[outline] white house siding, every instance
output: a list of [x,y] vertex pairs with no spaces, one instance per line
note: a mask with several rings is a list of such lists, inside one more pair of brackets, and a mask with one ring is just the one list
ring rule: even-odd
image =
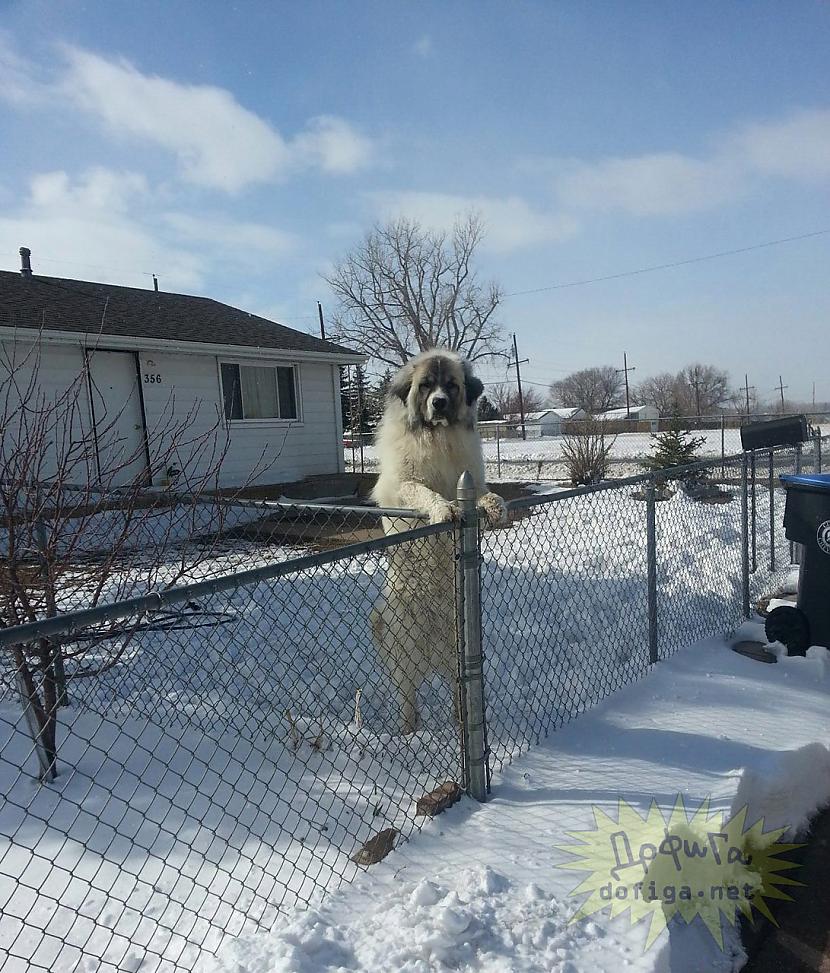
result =
[[[59,462],[63,465],[62,478],[66,483],[84,483],[97,476],[97,470],[79,462],[72,466],[67,466],[67,451],[70,443],[92,438],[92,424],[87,383],[83,379],[84,362],[82,349],[77,346],[43,346],[40,350],[31,342],[0,339],[0,409],[13,420],[4,434],[3,452],[24,449],[32,442],[23,442],[19,423],[22,412],[22,399],[28,398],[29,407],[43,408],[60,401],[60,406],[50,418],[53,424],[48,433],[48,448],[42,451],[40,466],[32,466],[28,475],[30,479],[47,480],[56,475]],[[89,460],[94,460],[94,449],[89,449]]]
[[[140,352],[139,362],[154,481],[158,482],[165,470],[156,468],[157,451],[169,448],[171,432],[187,423],[189,440],[200,440],[194,463],[192,447],[181,451],[180,468],[189,468],[197,476],[210,467],[228,443],[222,466],[221,485],[237,485],[251,481],[258,483],[289,481],[315,474],[336,472],[341,468],[340,427],[336,418],[339,405],[339,379],[336,366],[326,363],[297,362],[289,357],[266,357],[261,354],[254,358],[198,354],[170,354],[155,352]],[[297,365],[299,418],[295,423],[276,420],[239,420],[228,422],[224,419],[219,367],[220,361],[267,365]],[[217,436],[217,454],[210,447],[214,429]]]

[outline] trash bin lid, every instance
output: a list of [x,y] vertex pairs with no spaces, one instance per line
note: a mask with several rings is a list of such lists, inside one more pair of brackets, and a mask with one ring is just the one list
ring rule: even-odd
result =
[[830,473],[817,473],[813,474],[783,474],[779,477],[782,483],[787,487],[792,487],[830,492]]

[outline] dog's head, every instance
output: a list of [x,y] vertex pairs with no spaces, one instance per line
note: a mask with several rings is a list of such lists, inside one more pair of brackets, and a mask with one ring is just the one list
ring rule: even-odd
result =
[[397,397],[406,407],[408,421],[411,427],[445,427],[461,424],[471,427],[475,424],[475,404],[483,391],[483,384],[473,373],[470,363],[460,358],[456,353],[440,349],[432,349],[421,354],[407,362],[394,377],[389,389],[390,396]]

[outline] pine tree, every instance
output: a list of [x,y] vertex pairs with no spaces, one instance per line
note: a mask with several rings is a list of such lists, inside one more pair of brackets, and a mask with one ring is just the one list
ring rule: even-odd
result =
[[479,399],[478,412],[478,421],[491,421],[501,419],[502,416],[497,407],[488,399],[485,394]]
[[[695,437],[685,428],[676,410],[671,418],[667,429],[660,433],[651,435],[656,447],[652,455],[646,458],[642,464],[646,469],[657,473],[677,467],[687,466],[699,462],[700,458],[697,452],[706,441],[704,437]],[[707,470],[696,470],[682,474],[676,478],[683,491],[693,496],[704,496],[709,488]],[[658,475],[658,484],[665,485]]]

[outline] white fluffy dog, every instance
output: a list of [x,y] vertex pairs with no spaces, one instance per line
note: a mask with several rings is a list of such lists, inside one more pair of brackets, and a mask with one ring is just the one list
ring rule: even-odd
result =
[[[474,478],[480,510],[486,524],[493,527],[507,518],[503,499],[487,489],[481,445],[476,426],[476,403],[484,388],[468,363],[452,352],[435,348],[412,359],[394,376],[375,441],[381,469],[372,497],[380,506],[416,509],[431,523],[448,522],[459,515],[454,502],[459,476],[467,469]],[[371,628],[381,658],[398,690],[403,732],[414,732],[418,723],[416,693],[425,676],[435,671],[455,687],[458,669],[455,635],[455,573],[452,535],[439,535],[389,548],[389,565],[382,594],[371,615]],[[383,525],[387,534],[406,530],[413,523],[386,518]]]

